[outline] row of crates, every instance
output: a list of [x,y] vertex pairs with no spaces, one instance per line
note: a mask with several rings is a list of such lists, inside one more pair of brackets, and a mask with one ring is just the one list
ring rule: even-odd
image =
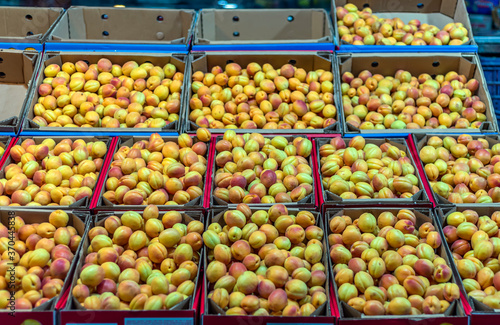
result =
[[[379,1],[355,0],[333,0],[331,6],[330,14],[322,9],[269,9],[227,10],[205,9],[201,11],[133,8],[74,7],[65,10],[58,8],[1,7],[6,23],[0,27],[0,47],[7,48],[42,50],[44,44],[46,50],[154,51],[275,50],[316,50],[351,52],[477,52],[464,0],[416,0],[409,1],[401,0],[393,1],[389,4]],[[336,7],[354,4],[359,10],[369,6],[379,18],[400,18],[404,21],[416,19],[422,23],[442,27],[449,23],[461,23],[468,32],[468,40],[461,45],[440,46],[436,45],[420,46],[367,45],[363,46],[351,45],[341,38],[337,27],[339,23]]]

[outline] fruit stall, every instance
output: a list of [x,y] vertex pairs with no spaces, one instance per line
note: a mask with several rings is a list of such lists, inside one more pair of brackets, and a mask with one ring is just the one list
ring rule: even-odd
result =
[[464,0],[332,0],[329,9],[183,9],[73,6],[69,8],[0,7],[5,24],[0,24],[0,304],[0,323],[30,325],[57,325],[222,324],[303,324],[474,325],[500,322],[500,145],[496,65],[481,56]]

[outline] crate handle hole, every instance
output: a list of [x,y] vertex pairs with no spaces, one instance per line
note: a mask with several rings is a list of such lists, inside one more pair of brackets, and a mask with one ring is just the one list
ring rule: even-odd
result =
[[240,35],[241,34],[237,31],[233,32],[233,34],[234,37],[239,37]]
[[2,79],[6,77],[6,74],[4,72],[0,72],[0,79]]
[[296,60],[292,59],[288,61],[289,64],[294,65],[296,64]]
[[157,17],[157,21],[163,21],[164,19],[164,17],[160,15],[158,16]]
[[229,60],[226,61],[226,64],[234,63],[234,61],[229,59]]
[[25,16],[25,19],[30,20],[34,19],[33,18],[32,15],[29,14]]
[[365,3],[364,5],[363,3],[363,8],[367,8],[370,7],[369,3]]
[[0,63],[3,63],[3,58],[0,57]]
[[101,17],[101,19],[106,20],[108,19],[108,15],[107,14],[103,14]]
[[438,61],[436,61],[432,63],[432,66],[435,67],[439,67],[440,66],[440,62]]
[[232,20],[235,22],[239,21],[239,16],[233,16]]
[[294,16],[290,15],[287,17],[287,21],[290,22],[292,22],[294,20]]
[[103,31],[102,34],[104,36],[109,36],[109,32],[107,31]]
[[424,6],[424,4],[422,3],[418,3],[417,6],[417,8],[422,9]]
[[88,65],[90,65],[90,62],[88,60],[84,59],[85,60],[81,60],[84,62]]
[[375,62],[372,62],[371,66],[374,67],[378,67],[379,63],[377,61],[373,61]]
[[29,31],[28,31],[26,35],[29,36],[33,35],[33,32]]

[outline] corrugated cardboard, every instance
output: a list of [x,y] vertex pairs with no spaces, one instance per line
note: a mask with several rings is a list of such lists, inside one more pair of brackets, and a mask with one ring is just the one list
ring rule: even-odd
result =
[[30,92],[31,80],[35,75],[36,62],[39,56],[36,52],[15,50],[0,50],[0,132],[8,132],[14,134],[19,130],[21,121],[23,116],[23,111],[27,103]]
[[[292,64],[297,67],[302,68],[308,71],[320,69],[331,71],[334,75],[334,91],[336,93],[335,82],[336,68],[335,58],[330,52],[292,51],[284,53],[280,51],[254,52],[250,51],[222,52],[213,51],[215,52],[192,52],[190,56],[190,61],[185,77],[186,85],[182,107],[184,108],[185,132],[194,132],[200,127],[189,119],[190,110],[189,102],[193,93],[191,87],[193,73],[197,71],[208,72],[215,66],[225,67],[229,63],[234,62],[239,64],[242,68],[246,68],[249,63],[256,62],[261,65],[268,63],[277,69],[286,64]],[[337,109],[337,122],[325,129],[233,129],[237,133],[245,133],[258,132],[262,134],[286,134],[339,133],[342,114],[338,99],[334,93],[334,104]],[[222,133],[227,129],[208,129],[213,133]]]
[[[455,278],[457,279],[463,292],[467,298],[468,302],[472,308],[471,324],[480,324],[483,317],[487,317],[488,321],[493,324],[500,322],[500,312],[471,297],[468,297],[463,286],[462,279],[456,267],[453,262],[453,270]],[[490,217],[494,212],[499,211],[498,207],[490,205],[469,204],[469,205],[464,204],[464,205],[457,206],[450,209],[444,208],[435,209],[436,216],[441,223],[441,230],[448,225],[446,219],[448,215],[454,212],[462,212],[466,210],[473,210],[477,212],[479,216],[486,216]],[[453,261],[453,255],[449,244],[446,244],[446,250],[450,261]],[[441,237],[445,238],[443,233]],[[447,241],[443,240],[443,244]]]
[[[319,324],[324,323],[334,323],[334,319],[330,305],[330,293],[328,289],[330,286],[330,274],[326,271],[326,280],[325,285],[327,298],[327,302],[321,306],[309,317],[262,316],[226,316],[224,311],[210,299],[206,299],[208,294],[214,288],[208,281],[206,274],[203,278],[203,284],[205,291],[202,303],[204,306],[204,312],[201,316],[204,324],[209,325],[213,325],[225,323],[273,324],[274,323],[300,323],[298,324],[315,323]],[[218,223],[222,227],[226,225],[223,217],[226,210],[212,210],[209,214],[206,225],[206,231],[211,223]],[[320,213],[311,211],[315,218],[315,226],[324,227],[323,218]],[[329,259],[326,248],[323,253],[322,263],[327,267]],[[288,215],[296,215],[302,210],[299,208],[288,208]],[[208,264],[208,250],[205,250],[205,268]],[[323,240],[323,244],[324,248],[328,247],[325,234]],[[252,213],[261,209],[259,208],[252,208]]]
[[[446,74],[451,71],[455,71],[460,75],[465,75],[468,79],[475,78],[479,83],[479,87],[476,93],[485,104],[487,121],[483,122],[479,129],[457,129],[453,128],[443,129],[399,129],[395,130],[391,129],[379,130],[361,130],[344,121],[344,128],[346,133],[376,134],[405,133],[411,134],[435,132],[460,134],[465,133],[494,133],[498,132],[498,127],[493,106],[484,75],[478,56],[474,54],[450,53],[420,53],[416,54],[406,53],[369,54],[361,53],[353,54],[337,54],[339,67],[338,84],[342,84],[342,74],[346,72],[351,72],[357,77],[360,72],[364,70],[368,70],[374,74],[381,74],[384,76],[394,76],[397,70],[403,69],[410,72],[414,77],[424,73],[432,75]],[[342,95],[339,91],[340,98],[338,100],[342,105]]]
[[331,22],[325,10],[321,9],[253,9],[237,10],[203,9],[199,14],[194,30],[194,45],[204,45],[208,44],[215,45],[272,44],[289,43],[333,43]]
[[[215,159],[218,153],[219,152],[215,151],[213,162],[212,177],[210,186],[210,190],[212,194],[211,199],[210,207],[220,209],[230,207],[228,208],[236,207],[237,204],[233,204],[225,201],[217,197],[213,194],[216,188],[215,181],[215,176],[217,171],[220,167],[216,166],[216,161]],[[308,195],[303,199],[299,201],[295,202],[287,203],[281,203],[288,207],[313,207],[316,201],[315,196],[315,181],[313,176],[313,180],[312,186],[313,190],[312,193]],[[314,175],[315,169],[312,163],[312,159],[313,151],[307,159]],[[253,208],[259,208],[268,206],[271,204],[246,204]],[[290,142],[300,136],[296,136],[283,136]],[[223,136],[218,136],[215,143],[223,139]],[[272,136],[264,136],[264,138],[272,139]]]
[[[94,137],[90,136],[74,137],[54,136],[50,136],[56,143],[56,144],[60,142],[64,139],[73,139],[71,140],[82,139],[87,142],[102,141],[107,144],[108,151],[102,159],[105,161],[106,155],[110,155],[110,149],[111,137],[106,137],[98,136]],[[91,199],[84,198],[68,206],[57,206],[56,208],[66,210],[67,209],[88,209]],[[9,210],[22,211],[25,209],[30,210],[40,209],[43,210],[54,210],[55,208],[54,206],[23,206],[21,207],[13,206],[2,207]],[[11,164],[17,164],[10,155],[10,152],[7,152],[8,156],[0,170],[0,178],[5,178],[5,167]],[[42,143],[48,137],[20,137],[17,144],[21,144],[24,140],[29,139],[33,139],[37,145]],[[105,174],[108,172],[102,169],[98,176],[98,181]],[[93,189],[93,193],[91,198],[99,192],[97,187]]]
[[[122,65],[127,62],[133,60],[140,64],[148,62],[162,67],[168,63],[175,65],[178,71],[184,73],[184,81],[186,77],[186,69],[188,56],[184,54],[168,53],[149,53],[145,54],[137,53],[94,52],[45,52],[45,55],[41,59],[39,71],[37,78],[32,82],[33,88],[30,92],[30,101],[23,112],[25,119],[23,123],[23,130],[28,131],[73,132],[82,132],[82,128],[41,127],[32,121],[35,116],[33,109],[39,98],[38,89],[43,82],[44,78],[43,70],[50,64],[56,64],[61,65],[66,62],[76,62],[82,60],[86,61],[90,64],[96,63],[102,58],[107,58],[114,64],[118,64]],[[85,131],[94,134],[110,134],[128,132],[138,133],[169,132],[178,132],[180,123],[182,122],[182,105],[179,114],[181,120],[170,123],[163,128],[149,128],[145,129],[135,128],[86,128]],[[181,98],[185,88],[185,80],[181,89]]]
[[[430,206],[430,202],[423,185],[423,182],[418,173],[417,166],[411,154],[405,139],[403,138],[365,138],[366,144],[371,143],[379,146],[386,142],[397,147],[401,150],[405,152],[407,157],[409,157],[415,170],[415,176],[418,178],[420,191],[418,192],[410,198],[380,199],[344,199],[337,195],[329,191],[323,187],[323,182],[321,172],[321,165],[318,166],[318,171],[321,182],[319,188],[321,188],[321,193],[317,195],[322,195],[324,202],[324,206],[327,208],[337,205],[344,206],[369,206],[388,205],[393,207],[396,206],[417,206],[419,207]],[[319,151],[322,145],[330,143],[332,138],[320,138],[314,140],[316,144],[316,154],[318,163],[320,164],[321,158],[319,154]],[[350,140],[351,139],[344,139],[347,148]]]
[[[64,284],[62,289],[60,295],[51,299],[45,303],[35,308],[31,311],[27,311],[15,310],[15,317],[9,316],[7,310],[0,310],[0,322],[7,324],[12,324],[13,320],[19,324],[28,319],[33,319],[39,321],[42,325],[55,323],[55,315],[54,308],[57,303],[62,297],[63,293],[70,287],[73,279],[73,274],[77,265],[82,245],[81,242],[78,248],[71,263],[70,270],[64,280]],[[49,221],[49,216],[51,212],[38,209],[20,209],[15,211],[15,216],[22,217],[26,224],[40,223]],[[69,218],[68,226],[74,227],[82,238],[86,237],[88,224],[90,217],[87,212],[83,213],[81,212],[67,211]],[[0,220],[2,224],[8,227],[9,215],[9,210],[0,209]]]
[[[102,196],[106,191],[106,182],[109,176],[108,171],[106,173],[102,187],[100,190],[100,197],[96,209],[100,211],[106,211],[113,210],[111,211],[134,210],[142,210],[146,206],[138,205],[140,206],[126,205],[116,205]],[[173,210],[196,209],[203,209],[203,195],[183,205],[159,205],[158,208],[162,210]],[[123,136],[119,138],[116,148],[111,148],[110,153],[113,158],[110,162],[114,161],[114,154],[118,151],[120,147],[127,146],[131,147],[133,144],[142,140],[149,140],[149,136]],[[170,141],[178,143],[178,137],[161,137],[165,142]],[[208,155],[211,143],[207,142],[207,151],[204,157],[207,159],[207,166],[208,164]],[[204,175],[204,180],[203,185],[206,191],[207,188],[206,175]],[[194,143],[200,142],[194,135],[192,138]]]
[[173,44],[188,44],[191,29],[194,22],[195,10],[179,10],[132,8],[100,7],[71,7],[62,16],[52,30],[46,42],[53,43],[67,42],[90,43],[107,43],[156,44],[160,45]]
[[[60,325],[79,323],[113,323],[119,325],[126,325],[130,322],[137,322],[141,321],[152,322],[160,318],[165,318],[161,321],[165,323],[167,318],[184,318],[181,324],[194,324],[195,316],[195,312],[193,303],[197,292],[202,266],[203,247],[200,252],[198,268],[198,274],[194,280],[196,289],[192,296],[173,307],[169,310],[156,311],[148,310],[130,310],[126,311],[120,310],[87,310],[73,297],[72,290],[77,284],[81,271],[82,266],[85,264],[85,259],[90,242],[87,235],[82,240],[82,247],[76,267],[74,276],[71,284],[68,298],[66,304],[60,314]],[[89,223],[89,230],[97,226],[104,226],[105,219],[111,215],[120,216],[126,211],[117,211],[113,212],[99,213]],[[196,220],[204,222],[203,216],[196,212],[182,211],[182,223],[187,225],[191,221]],[[188,319],[189,322],[185,323]]]
[[[350,44],[340,39],[338,32],[337,25],[336,7],[345,5],[349,3],[355,4],[359,10],[368,6],[372,9],[372,12],[380,18],[401,18],[405,24],[413,19],[417,19],[424,23],[430,24],[442,28],[449,23],[456,22],[462,23],[468,31],[468,36],[470,40],[464,44],[474,44],[472,30],[469,18],[465,4],[463,0],[391,0],[390,2],[373,0],[334,0],[332,3],[332,9],[331,13],[334,24],[335,34],[339,45],[347,45]],[[416,46],[418,50],[426,46]]]
[[[336,294],[337,305],[339,308],[339,315],[338,324],[361,324],[365,325],[382,323],[387,324],[413,324],[440,325],[444,324],[463,325],[468,325],[468,319],[459,300],[450,304],[450,306],[443,314],[425,315],[417,315],[397,316],[393,315],[375,316],[367,316],[356,311],[356,310],[345,303],[340,301]],[[330,235],[331,233],[329,223],[333,217],[346,215],[351,217],[353,221],[359,218],[363,213],[370,212],[377,218],[383,212],[391,212],[396,215],[399,209],[376,208],[363,209],[350,208],[346,209],[326,209],[325,234]],[[415,229],[416,229],[426,222],[431,222],[438,230],[439,226],[434,219],[431,209],[408,209],[415,213],[416,219]],[[448,266],[453,267],[447,254],[445,244],[444,244],[434,251],[439,256],[446,260]],[[450,281],[459,285],[462,285],[453,273]],[[330,276],[334,279],[333,270],[334,266],[330,258],[330,269],[332,273]],[[334,292],[337,293],[338,289],[336,282],[332,281],[334,288]]]
[[[419,154],[421,149],[426,146],[429,139],[434,136],[437,136],[442,139],[447,136],[457,139],[460,134],[445,135],[439,134],[430,134],[424,135],[416,134],[413,135],[416,148],[417,154]],[[439,195],[432,191],[434,198],[435,202],[441,207],[447,207],[456,206],[460,207],[463,206],[467,206],[467,204],[454,204],[450,202],[445,198]],[[496,137],[490,136],[476,135],[472,135],[473,139],[483,138],[489,142],[490,148],[494,145],[500,143],[500,138],[498,141]],[[491,205],[500,207],[500,203],[493,203],[491,204],[477,204],[474,206],[481,207]],[[418,158],[419,163],[421,166],[422,170],[424,170],[425,164]],[[429,179],[425,175],[425,181],[429,183]],[[462,134],[469,134],[469,132],[463,132]]]
[[7,43],[13,42],[18,43],[40,43],[46,34],[62,13],[64,9],[60,8],[23,7],[0,7],[0,43],[4,42]]

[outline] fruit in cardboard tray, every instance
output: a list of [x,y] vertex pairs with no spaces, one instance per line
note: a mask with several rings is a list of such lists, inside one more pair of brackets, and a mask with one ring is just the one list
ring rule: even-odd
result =
[[401,19],[396,17],[391,19],[381,18],[374,14],[369,6],[365,7],[360,10],[356,5],[349,3],[336,8],[337,23],[339,35],[343,41],[355,45],[461,45],[469,42],[468,32],[462,23],[453,22],[449,23],[444,26],[436,26],[421,22],[415,18],[406,23]]
[[[490,149],[490,144],[484,138],[474,139],[469,135],[463,134],[457,137],[446,136],[442,138],[435,136],[430,137],[425,146],[421,149],[419,154],[424,164],[426,174],[429,179],[433,191],[453,203],[493,203],[500,202],[500,163],[500,144],[494,144]],[[475,230],[469,229],[468,234]],[[459,231],[465,232],[465,228]]]
[[[0,275],[0,309],[7,309],[10,292],[15,292],[15,302],[16,308],[30,310],[41,305],[50,299],[59,295],[80,242],[81,238],[74,227],[68,226],[69,216],[63,210],[56,210],[49,215],[48,222],[32,224],[26,224],[22,217],[16,216],[12,234],[5,225],[0,225],[1,236],[0,241]],[[66,233],[69,237],[65,243],[58,242],[56,236],[61,233]],[[14,242],[12,246],[8,243],[11,236]],[[12,278],[14,287],[8,287]],[[8,267],[8,263],[14,263],[15,267]],[[79,295],[86,295],[83,291]]]
[[[366,315],[408,315],[416,313],[434,314],[444,312],[440,306],[447,306],[453,301],[460,298],[459,287],[451,281],[452,271],[444,259],[434,252],[440,247],[440,242],[434,239],[434,231],[429,231],[434,226],[429,223],[423,223],[417,228],[417,218],[411,210],[402,209],[395,216],[390,210],[376,215],[366,212],[354,220],[347,216],[335,216],[330,219],[328,227],[329,233],[330,256],[333,264],[339,299]],[[397,222],[405,221],[407,228],[398,227]],[[436,245],[432,247],[428,242],[429,234]],[[404,235],[398,228],[412,230]],[[402,241],[398,240],[400,232],[403,237]],[[372,226],[374,224],[382,225],[384,227]],[[413,236],[417,240],[410,240]]]
[[[224,211],[224,216],[220,223],[212,223],[204,234],[204,242],[208,249],[208,266],[206,271],[209,288],[208,297],[229,315],[233,314],[248,315],[260,315],[309,316],[327,300],[324,285],[326,281],[326,271],[323,258],[323,231],[316,224],[314,215],[307,211],[300,211],[294,216],[289,215],[288,209],[282,204],[275,204],[268,210],[251,211],[248,205],[241,203],[235,209]],[[214,245],[214,241],[218,234],[226,234],[227,242]],[[229,236],[237,228],[242,234],[239,239]],[[346,290],[346,296],[351,291]]]
[[[131,147],[125,146],[120,147],[113,157],[106,183],[106,191],[103,196],[114,204],[135,205],[183,205],[203,195],[203,180],[205,175],[207,162],[205,156],[208,150],[206,143],[200,141],[196,142],[186,134],[181,134],[176,141],[164,141],[160,134],[152,134],[149,139],[136,142]],[[205,128],[202,133],[209,139],[211,134]]]
[[[180,213],[176,211],[168,211],[162,217],[152,205],[144,209],[142,216],[139,212],[127,211],[121,216],[108,216],[102,226],[96,226],[89,231],[90,245],[85,257],[85,264],[78,276],[78,283],[72,290],[73,297],[83,306],[88,309],[153,310],[169,309],[193,295],[200,256],[203,225],[199,220],[190,221],[186,226]],[[113,297],[109,304],[105,303],[109,297]],[[188,241],[188,236],[198,239]],[[143,218],[146,211],[148,219]],[[97,254],[97,258],[93,259],[93,254]]]
[[206,73],[199,71],[194,72],[192,78],[189,120],[201,127],[226,129],[302,129],[309,128],[313,129],[324,128],[336,123],[337,113],[333,97],[333,72],[318,69],[310,72],[287,63],[280,67],[274,67],[267,63],[261,66],[253,61],[245,68],[236,63],[229,63],[224,67],[216,66]]
[[486,104],[476,94],[480,84],[477,79],[470,79],[453,71],[433,77],[428,74],[413,76],[407,71],[399,70],[392,76],[384,76],[364,70],[356,77],[350,72],[345,72],[342,76],[342,93],[344,113],[348,124],[360,129],[418,129],[479,128],[486,119]]
[[56,127],[92,127],[115,128],[161,128],[179,119],[181,91],[184,76],[173,64],[169,63],[162,67],[146,63],[140,65],[134,61],[127,62],[121,66],[113,63],[109,59],[103,58],[95,64],[89,64],[83,61],[79,61],[75,63],[67,62],[60,66],[56,64],[49,64],[44,70],[45,79],[38,88],[38,101],[34,106],[34,122],[41,126]]
[[52,139],[45,139],[38,145],[31,139],[26,139],[20,144],[13,146],[10,152],[10,156],[13,161],[4,168],[4,178],[0,179],[1,187],[0,205],[21,206],[39,206],[56,205],[67,206],[85,198],[90,199],[93,193],[103,163],[103,159],[107,151],[107,145],[104,141],[87,142],[82,139],[63,139],[56,142]]
[[[334,138],[328,143],[319,148],[323,188],[345,199],[363,199],[374,198],[381,199],[408,198],[419,192],[418,179],[415,174],[415,168],[406,153],[390,143],[385,143],[380,147],[366,142],[362,135],[352,138],[346,148],[344,140],[340,138]],[[373,220],[361,222],[366,231],[372,229],[375,225]]]
[[238,135],[233,130],[227,130],[224,135],[223,139],[216,143],[217,154],[215,158],[216,168],[214,181],[215,187],[214,196],[228,203],[279,203],[298,202],[312,193],[313,186],[312,170],[307,159],[311,155],[312,144],[310,140],[298,136],[291,141],[282,136],[267,138],[257,133]]
[[[488,215],[480,216],[475,210],[464,210],[449,213],[443,223],[444,227],[445,239],[450,248],[458,271],[463,281],[465,290],[469,296],[478,300],[493,308],[498,308],[496,302],[497,297],[494,297],[500,289],[500,266],[498,261],[500,252],[500,241],[498,237],[498,228],[500,225],[500,213],[496,212],[489,216]],[[457,231],[457,229],[461,228],[465,225],[468,228],[475,225],[476,231],[469,237],[469,233]],[[450,295],[458,295],[449,288],[445,294]]]

